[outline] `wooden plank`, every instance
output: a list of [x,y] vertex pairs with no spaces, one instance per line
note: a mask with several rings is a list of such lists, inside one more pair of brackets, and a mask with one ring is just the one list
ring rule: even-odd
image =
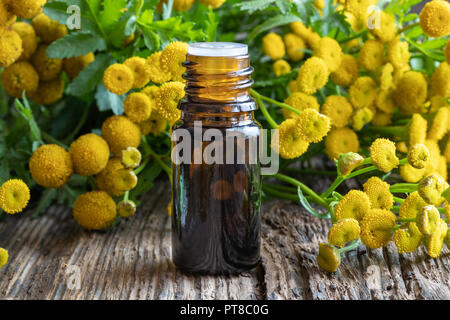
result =
[[[318,243],[326,240],[326,236],[330,223],[310,216],[295,203],[275,201],[264,204],[262,219],[262,264],[252,272],[230,277],[195,276],[182,274],[176,270],[170,259],[171,248],[170,221],[166,211],[170,196],[167,192],[167,184],[161,182],[145,199],[134,217],[122,221],[110,232],[89,232],[81,229],[72,218],[70,210],[55,206],[37,219],[32,219],[30,213],[7,217],[0,222],[0,246],[8,248],[10,255],[9,264],[0,270],[0,298],[13,299],[446,299],[450,298],[449,253],[447,248],[439,259],[429,259],[423,249],[413,254],[398,255],[394,244],[382,249],[367,250],[363,247],[344,256],[339,271],[333,275],[317,269],[316,260]],[[69,287],[76,270],[80,270],[80,289]]]

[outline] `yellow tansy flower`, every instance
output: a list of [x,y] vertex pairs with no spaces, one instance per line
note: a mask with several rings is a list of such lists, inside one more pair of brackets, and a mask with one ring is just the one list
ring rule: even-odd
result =
[[377,177],[371,177],[364,183],[363,188],[364,186],[364,191],[368,196],[371,202],[371,208],[390,210],[394,203],[393,195],[390,191],[390,185]]
[[298,120],[298,126],[300,131],[300,135],[308,142],[320,142],[330,129],[330,120],[329,118],[313,109],[305,109],[299,117]]
[[22,41],[22,47],[23,51],[19,59],[22,60],[29,59],[35,51],[37,47],[37,41],[36,34],[34,28],[30,24],[23,22],[17,22],[12,25],[12,29],[19,35]]
[[331,95],[326,98],[324,103],[321,108],[321,112],[329,118],[333,127],[337,128],[341,128],[346,126],[350,123],[350,119],[352,115],[353,111],[352,106],[346,97],[335,95]]
[[357,109],[354,113],[352,117],[352,124],[353,128],[355,131],[359,131],[367,124],[371,122],[374,116],[374,114],[371,109],[367,108],[369,107],[365,107],[363,108]]
[[140,152],[137,148],[133,147],[129,147],[123,150],[122,151],[121,160],[124,167],[129,169],[133,169],[139,166],[141,162],[142,158],[142,156]]
[[19,35],[15,31],[7,29],[1,26],[0,27],[0,67],[7,67],[18,60],[21,55],[23,51],[22,46],[22,41]]
[[391,90],[379,90],[375,99],[375,104],[378,109],[383,112],[387,114],[391,114],[394,113],[395,107],[395,105],[393,97],[393,91]]
[[420,114],[416,113],[412,115],[411,120],[408,126],[408,141],[410,146],[417,144],[424,144],[426,139],[427,131],[427,122]]
[[74,218],[78,223],[81,226],[89,230],[102,230],[112,225],[115,220],[117,213],[116,205],[113,199],[104,191],[92,191],[79,196],[74,203],[73,208],[73,214]]
[[395,168],[399,165],[399,160],[395,153],[396,151],[395,144],[391,141],[387,139],[379,138],[374,141],[370,147],[370,155],[373,163],[379,170],[384,172],[388,172]]
[[150,118],[155,103],[144,93],[140,92],[135,92],[128,95],[124,102],[124,111],[128,118],[137,123],[144,121]]
[[111,158],[108,162],[107,166],[96,176],[96,184],[97,188],[108,193],[111,197],[117,197],[121,196],[126,192],[123,190],[119,190],[114,188],[113,179],[113,173],[119,170],[124,169],[124,167],[120,158]]
[[420,245],[423,238],[422,234],[417,227],[416,223],[411,222],[407,224],[407,228],[401,228],[396,230],[394,234],[394,240],[397,247],[398,253],[409,253],[415,251]]
[[377,11],[372,14],[376,15],[380,15],[375,17],[375,19],[379,19],[379,26],[375,26],[374,28],[370,29],[370,31],[373,35],[379,39],[384,42],[388,42],[393,40],[396,36],[397,32],[396,27],[395,18],[394,16],[383,11]]
[[52,144],[44,145],[35,150],[29,161],[29,167],[32,178],[36,181],[36,183],[46,188],[60,188],[69,181],[73,173],[73,163],[70,154],[60,146]]
[[432,123],[429,129],[427,136],[428,139],[437,140],[441,140],[447,132],[448,130],[448,123],[450,119],[450,113],[448,107],[438,109],[432,121]]
[[140,57],[132,57],[128,59],[123,63],[123,64],[129,68],[133,72],[134,78],[133,88],[141,88],[145,86],[150,81],[151,75],[151,70],[145,59],[144,59]]
[[338,158],[338,161],[337,166],[339,171],[343,177],[344,177],[351,173],[364,159],[362,156],[357,153],[351,152],[347,152],[349,153],[340,154]]
[[132,171],[128,169],[120,169],[113,172],[112,173],[112,180],[114,190],[127,191],[131,190],[136,187],[138,180],[136,174]]
[[425,235],[429,235],[433,234],[436,230],[440,220],[440,214],[437,208],[432,205],[428,205],[424,207],[423,207],[420,213],[417,215],[416,220],[417,225],[421,233]]
[[112,152],[117,156],[121,155],[121,151],[131,146],[136,148],[140,145],[141,139],[141,133],[139,127],[129,119],[124,116],[111,116],[105,120],[103,124],[101,129],[102,133],[102,137],[106,140],[109,145]]
[[374,126],[386,126],[392,123],[392,114],[389,114],[379,110],[378,109],[375,113],[371,122]]
[[401,165],[399,170],[400,174],[400,175],[405,182],[411,183],[415,183],[419,181],[423,178],[426,173],[426,168],[419,169],[415,168],[408,163],[407,164]]
[[440,221],[438,225],[436,230],[431,236],[425,237],[426,247],[428,255],[433,258],[437,258],[440,254],[442,250],[444,240],[445,240],[448,231],[448,227],[446,222],[442,219],[440,219]]
[[131,90],[133,86],[134,82],[134,75],[132,70],[126,66],[122,64],[113,64],[106,69],[104,73],[103,82],[106,88],[111,92],[120,95],[124,94]]
[[54,79],[58,77],[62,71],[63,61],[60,59],[49,58],[46,53],[48,45],[40,45],[32,56],[31,61],[34,67],[38,73],[40,81],[49,81]]
[[379,248],[384,246],[392,239],[393,229],[396,223],[396,219],[395,215],[391,212],[387,210],[379,209],[370,209],[365,215],[361,222],[361,240],[367,247],[372,249]]
[[67,35],[68,31],[66,25],[62,24],[55,20],[51,20],[48,16],[43,13],[41,13],[32,19],[32,24],[37,34],[42,41],[47,44],[50,44],[56,40],[60,39]]
[[357,78],[359,74],[359,67],[356,59],[352,55],[347,54],[343,55],[341,63],[337,71],[333,72],[331,75],[331,80],[336,84],[345,87],[350,86]]
[[374,71],[382,66],[384,58],[384,45],[380,41],[368,39],[361,48],[358,58],[358,63],[365,69],[369,71]]
[[448,79],[450,78],[450,65],[446,62],[442,62],[435,70],[432,76],[431,81],[431,85],[433,92],[434,95],[439,95],[445,97],[450,97],[450,83]]
[[284,75],[290,72],[291,70],[291,68],[288,62],[282,59],[280,59],[275,62],[274,61],[273,68],[274,73],[277,77],[283,75]]
[[355,132],[347,127],[332,130],[325,138],[325,149],[326,153],[331,160],[337,159],[340,153],[344,153],[353,152],[357,152],[359,148],[359,141],[357,136]]
[[285,49],[285,45],[282,38],[277,34],[272,32],[264,36],[262,40],[263,42],[263,49],[265,54],[271,58],[271,59],[276,60],[280,59],[284,57],[286,52]]
[[75,172],[83,176],[91,176],[97,174],[105,168],[108,162],[110,154],[110,150],[106,141],[101,137],[93,133],[89,133],[81,136],[72,143],[69,150],[70,155],[71,155]]
[[288,33],[284,35],[284,41],[286,48],[287,54],[290,59],[291,60],[295,62],[299,61],[303,59],[305,53],[303,51],[306,47],[304,40],[299,36],[293,33]]
[[408,161],[413,167],[417,169],[421,169],[425,168],[429,161],[431,156],[429,151],[427,147],[423,144],[417,144],[412,146],[409,150],[408,155]]
[[5,249],[4,248],[0,248],[0,268],[4,267],[6,264],[8,260],[8,251]]
[[423,207],[427,205],[425,201],[422,198],[417,191],[415,191],[408,195],[408,196],[405,200],[401,205],[399,210],[399,214],[400,218],[416,218],[417,216],[421,211]]
[[377,87],[375,81],[371,78],[366,76],[362,76],[357,79],[351,86],[349,90],[349,94],[350,100],[354,108],[358,109],[371,106],[375,100],[377,93]]
[[160,52],[156,52],[151,55],[147,58],[147,63],[150,69],[150,77],[152,82],[157,84],[161,84],[170,80],[171,76],[172,75],[168,72],[163,71],[162,67],[161,66],[160,59],[162,52],[161,50]]
[[341,261],[340,253],[339,252],[336,248],[331,245],[324,243],[320,243],[319,248],[319,253],[317,257],[317,262],[319,267],[324,270],[330,272],[335,272],[339,266]]
[[138,124],[141,130],[142,134],[146,135],[150,133],[151,133],[156,136],[160,134],[165,131],[167,124],[166,120],[165,120],[156,112],[152,112],[150,118]]
[[422,10],[419,15],[420,21],[420,25],[425,34],[431,37],[441,37],[450,34],[450,4],[446,1],[434,0],[427,3]]
[[52,104],[58,101],[63,97],[64,93],[64,87],[65,83],[63,78],[60,76],[53,80],[45,82],[40,82],[38,88],[35,92],[30,95],[31,99],[37,104],[48,105]]
[[390,89],[393,85],[393,74],[394,68],[391,63],[387,63],[381,68],[380,77],[380,88],[382,91],[386,91]]
[[168,82],[163,84],[160,88],[156,94],[155,101],[155,109],[161,117],[162,116],[167,122],[172,122],[180,118],[181,112],[178,108],[178,103],[185,95],[184,87],[185,85],[181,82],[173,81],[175,82]]
[[333,72],[337,71],[342,61],[343,53],[341,48],[339,44],[336,40],[329,37],[324,37],[320,39],[320,40],[317,46],[314,50],[314,55],[322,59],[325,63],[327,67],[329,72]]
[[127,218],[135,214],[136,210],[136,205],[133,201],[129,200],[125,201],[126,200],[119,202],[119,204],[117,206],[117,211],[118,215],[122,218]]
[[422,73],[415,71],[407,71],[402,77],[397,85],[394,95],[394,99],[396,103],[399,107],[402,112],[406,114],[410,114],[418,112],[420,113],[423,109],[424,104],[427,97],[427,89],[428,85],[426,80]]
[[296,158],[300,156],[308,150],[309,144],[299,133],[298,118],[293,119],[287,119],[280,124],[279,128],[279,143],[278,147],[272,144],[272,148],[279,152],[280,156],[286,159],[292,159]]
[[329,72],[326,63],[321,59],[317,57],[311,57],[301,66],[298,73],[297,82],[299,90],[307,94],[313,94],[322,87],[326,85],[329,76]]
[[0,188],[0,208],[4,211],[9,214],[13,214],[21,212],[27,205],[30,199],[30,191],[28,187],[22,180],[18,179],[10,179],[4,183]]
[[23,19],[30,19],[34,17],[42,11],[41,7],[45,4],[47,0],[6,0],[5,2],[9,7],[12,12],[19,17]]
[[64,71],[65,71],[69,78],[69,79],[73,79],[77,77],[82,70],[95,60],[95,56],[93,52],[77,57],[70,58],[66,59],[64,59],[63,64]]
[[436,174],[432,174],[424,179],[419,183],[418,194],[423,198],[425,202],[432,205],[439,206],[443,203],[444,199],[442,194],[449,186],[447,182],[443,178]]
[[[317,97],[300,92],[293,92],[285,101],[285,103],[291,106],[300,111],[307,109],[313,109],[319,111],[320,106],[316,98]],[[287,109],[283,108],[282,111],[283,115],[286,119],[289,118],[295,118],[299,117],[299,115]]]
[[350,190],[338,203],[335,208],[335,213],[337,220],[345,219],[350,218],[355,219],[361,221],[366,213],[367,213],[371,206],[370,200],[366,193],[358,190]]
[[340,220],[331,227],[328,234],[328,242],[333,245],[340,247],[343,247],[347,243],[354,240],[358,239],[360,234],[360,229],[358,221],[354,219],[350,218],[348,219],[344,219]]
[[408,47],[408,43],[400,40],[400,38],[397,38],[392,41],[388,43],[387,50],[387,59],[394,67],[398,69],[402,69],[407,66],[408,66],[410,58],[410,53]]
[[39,85],[39,75],[31,64],[27,62],[23,61],[24,62],[17,62],[4,69],[1,75],[2,82],[3,86],[8,93],[12,96],[18,98],[22,98],[22,92],[25,91],[27,95],[34,93],[37,89]]
[[162,52],[160,58],[160,62],[162,70],[171,73],[171,78],[176,81],[180,81],[183,82],[184,80],[182,76],[186,69],[182,64],[186,60],[186,56],[188,52],[188,44],[180,41],[176,41],[169,44]]

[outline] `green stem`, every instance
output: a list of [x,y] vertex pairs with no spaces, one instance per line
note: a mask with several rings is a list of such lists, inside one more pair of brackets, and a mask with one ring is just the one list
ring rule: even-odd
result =
[[260,99],[276,105],[280,107],[291,111],[297,114],[297,115],[301,115],[301,111],[285,103],[280,102],[271,98],[264,96],[260,94],[256,91],[254,89],[250,89],[250,91],[253,97],[256,99],[256,97],[259,97]]
[[257,104],[261,111],[271,127],[274,129],[276,129],[278,128],[278,124],[276,122],[271,116],[268,111],[261,98],[261,96],[255,95],[254,97]]
[[371,126],[366,129],[370,132],[373,132],[378,133],[383,135],[394,136],[399,137],[405,140],[406,140],[406,135],[407,133],[406,126],[395,126],[387,127],[375,126]]
[[410,24],[398,30],[397,34],[400,34],[413,28],[420,25],[419,21],[414,23]]
[[65,144],[69,144],[74,140],[76,136],[84,125],[88,115],[89,114],[90,106],[91,105],[87,104],[84,110],[80,120],[79,120],[77,125],[70,135],[66,137],[63,141]]
[[341,44],[352,40],[363,36],[369,31],[366,30],[364,30],[352,36],[345,39],[343,39],[339,41],[337,41]]
[[294,201],[298,201],[298,195],[296,195],[280,191],[276,190],[276,189],[264,184],[262,188],[264,192],[273,196],[284,199]]
[[401,223],[416,222],[416,218],[399,218],[398,217],[397,222]]
[[96,15],[93,9],[89,3],[88,1],[87,4],[87,5],[91,14],[96,24],[99,29],[100,32],[107,43],[109,47],[109,39],[101,24]]
[[55,144],[56,144],[66,149],[68,149],[67,145],[66,145],[62,142],[58,140],[49,134],[41,130],[41,135],[44,141],[48,143]]
[[365,168],[355,171],[344,177],[340,176],[338,176],[334,182],[330,186],[326,191],[326,192],[322,194],[322,197],[327,198],[331,195],[331,194],[340,184],[346,180],[357,176],[363,174],[377,170],[378,170],[376,166],[370,166]]
[[149,162],[150,157],[146,157],[144,161],[139,167],[134,170],[135,174],[137,175],[143,171]]
[[310,196],[311,197],[311,201],[318,204],[323,206],[323,207],[329,211],[330,211],[330,207],[328,203],[319,195],[314,191],[307,186],[296,179],[290,177],[282,174],[276,174],[272,176],[274,177],[281,180],[301,188],[303,192]]
[[284,170],[289,172],[293,172],[303,174],[309,174],[327,176],[336,176],[336,172],[334,171],[327,171],[308,169],[289,168],[285,168]]
[[418,190],[418,184],[412,183],[398,183],[390,186],[390,192],[393,193],[410,193]]
[[153,151],[148,142],[145,136],[146,135],[142,135],[142,143],[145,153],[151,155],[164,171],[165,171],[171,181],[172,174],[171,170],[172,169],[168,167],[166,163],[162,160],[161,155],[160,155]]
[[401,198],[397,197],[394,196],[393,198],[396,203],[402,204],[405,200]]
[[126,191],[123,198],[123,202],[124,200],[125,202],[129,200],[129,193],[131,192],[127,191]]
[[340,254],[350,251],[357,248],[361,243],[361,241],[359,237],[358,239],[349,245],[339,249],[338,250]]

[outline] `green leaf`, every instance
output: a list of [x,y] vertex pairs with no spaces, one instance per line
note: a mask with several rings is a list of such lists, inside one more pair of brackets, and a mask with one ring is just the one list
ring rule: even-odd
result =
[[70,84],[67,89],[67,93],[76,96],[82,96],[90,92],[94,91],[97,86],[102,80],[104,71],[105,71],[112,61],[112,59],[109,55],[105,54],[100,54],[96,56],[94,61],[81,71],[77,78],[74,79]]
[[120,96],[115,94],[108,91],[102,82],[97,86],[97,91],[95,96],[97,103],[98,110],[102,112],[111,110],[115,115],[123,114],[124,108],[124,96]]
[[100,30],[97,25],[94,17],[92,16],[90,7],[86,2],[86,0],[67,0],[63,1],[54,1],[48,2],[44,5],[43,10],[46,15],[64,25],[68,22],[69,15],[67,12],[67,8],[72,5],[78,6],[80,9],[81,21],[81,30],[85,33],[90,33],[95,34],[100,36],[101,34]]
[[297,13],[298,13],[302,21],[308,26],[308,22],[312,17],[317,16],[317,12],[315,9],[314,4],[314,0],[305,0],[307,1],[299,0],[295,0],[294,3],[297,9]]
[[92,52],[106,50],[107,45],[104,39],[95,35],[87,33],[76,32],[67,35],[63,38],[59,39],[55,41],[48,47],[47,51],[47,55],[51,58],[63,59],[64,58],[78,57]]
[[414,13],[410,13],[412,14],[408,14],[403,20],[403,23],[405,23],[413,21],[419,18],[418,14]]
[[109,36],[111,40],[113,45],[117,48],[123,47],[124,40],[135,32],[136,28],[136,17],[132,12],[128,12],[123,15],[121,19],[118,23],[114,30],[113,30]]
[[217,30],[219,23],[219,19],[218,17],[210,7],[209,10],[207,14],[207,18],[204,23],[205,27],[206,40],[210,42],[214,42],[216,40],[217,34]]
[[305,198],[301,189],[301,187],[298,187],[298,194],[299,200],[303,207],[311,214],[319,218],[328,218],[331,216],[327,213],[322,214],[318,212],[311,206],[306,198]]
[[14,104],[18,112],[22,117],[22,118],[28,122],[29,130],[30,128],[31,142],[35,141],[40,142],[42,141],[41,134],[40,130],[35,120],[30,106],[26,97],[25,92],[23,92],[23,105],[22,103],[19,99],[15,99],[15,104]]
[[164,20],[169,19],[172,14],[172,12],[174,0],[168,0],[168,1],[163,3],[162,6],[162,20]]
[[233,5],[243,11],[248,11],[250,14],[256,11],[261,11],[267,8],[272,5],[276,5],[280,10],[283,14],[285,14],[289,11],[291,7],[291,3],[290,0],[252,0],[248,1],[244,1]]
[[58,193],[57,189],[45,189],[41,196],[37,206],[34,211],[33,215],[33,219],[39,216],[41,212],[42,212],[47,209],[51,205],[52,201],[56,198]]
[[144,42],[147,48],[152,52],[159,50],[160,46],[160,41],[158,35],[154,32],[148,28],[142,25],[139,27],[143,34],[144,40]]
[[439,49],[445,46],[446,45],[448,40],[445,38],[438,38],[436,39],[430,40],[422,43],[421,46],[422,47],[428,49]]
[[99,20],[102,26],[106,32],[110,32],[114,27],[114,26],[120,19],[123,13],[122,9],[126,8],[127,2],[126,0],[104,0],[103,6],[103,10],[99,14]]
[[281,14],[270,18],[260,25],[254,28],[249,35],[248,39],[248,43],[249,42],[255,38],[255,37],[264,32],[274,28],[292,23],[292,22],[301,21],[300,17],[296,16],[298,15],[291,14],[285,15]]

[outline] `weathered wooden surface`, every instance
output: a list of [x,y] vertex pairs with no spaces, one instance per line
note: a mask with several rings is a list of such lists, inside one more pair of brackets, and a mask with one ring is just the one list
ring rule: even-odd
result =
[[[263,223],[262,264],[253,272],[234,277],[188,276],[177,272],[170,260],[170,222],[166,212],[168,200],[167,185],[162,183],[146,198],[135,217],[122,222],[110,233],[87,232],[78,227],[72,218],[70,211],[62,207],[54,207],[40,218],[32,220],[29,212],[19,217],[8,217],[0,222],[0,246],[9,248],[10,258],[8,265],[0,270],[0,298],[9,299],[439,299],[450,299],[449,252],[446,248],[441,258],[435,260],[428,258],[422,249],[416,254],[397,255],[394,244],[382,249],[368,251],[362,247],[345,255],[338,273],[331,274],[320,271],[315,262],[319,242],[325,241],[330,222],[307,216],[298,205],[287,202],[270,202],[263,206]],[[78,267],[80,272],[80,288],[69,289],[68,284],[75,275]]]

